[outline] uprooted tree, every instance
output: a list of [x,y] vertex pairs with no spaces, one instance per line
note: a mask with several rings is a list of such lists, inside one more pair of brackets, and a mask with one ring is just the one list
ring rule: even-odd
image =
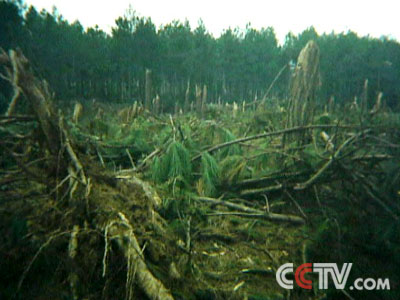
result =
[[[58,237],[69,236],[69,248],[68,253],[75,266],[90,260],[90,252],[79,251],[86,235],[92,230],[104,234],[103,276],[106,275],[108,257],[110,253],[109,240],[115,241],[124,255],[128,266],[126,277],[126,298],[132,300],[135,283],[151,299],[174,299],[160,280],[153,276],[145,263],[143,253],[136,236],[146,236],[145,232],[157,232],[150,238],[146,238],[148,244],[152,244],[154,239],[156,245],[150,246],[158,248],[157,244],[161,243],[167,247],[163,241],[168,240],[161,217],[157,214],[156,209],[160,204],[160,199],[150,186],[133,176],[126,179],[117,179],[98,171],[89,164],[86,157],[74,144],[65,125],[61,112],[56,112],[44,82],[41,82],[35,78],[27,60],[21,52],[11,50],[8,55],[2,51],[0,58],[0,63],[6,66],[7,80],[11,82],[16,92],[12,105],[15,105],[19,91],[24,95],[28,106],[39,125],[33,137],[25,138],[9,129],[10,139],[1,143],[3,153],[13,158],[25,175],[24,180],[36,186],[36,192],[41,191],[39,198],[45,197],[45,201],[41,200],[36,204],[44,206],[55,200],[53,214],[47,212],[42,222],[58,219],[59,227],[52,233],[48,233],[47,240],[39,250],[37,254]],[[73,298],[78,299],[82,283],[77,270],[72,267],[68,276]],[[11,197],[36,197],[33,195],[23,195],[21,190],[13,190]],[[33,153],[29,150],[36,143],[41,143],[41,153]],[[18,285],[20,289],[33,261],[26,268]],[[2,179],[2,184],[16,180],[12,173]],[[18,121],[18,116],[9,118],[5,122]],[[39,207],[36,209],[45,211],[46,207]],[[134,210],[130,209],[134,205]]]

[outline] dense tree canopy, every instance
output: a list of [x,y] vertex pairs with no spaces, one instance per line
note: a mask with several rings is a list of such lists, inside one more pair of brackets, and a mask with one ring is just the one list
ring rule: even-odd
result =
[[[201,19],[196,29],[192,29],[188,22],[174,21],[158,29],[149,18],[139,17],[131,10],[124,16],[117,19],[111,33],[107,34],[96,26],[85,30],[79,22],[69,23],[54,9],[52,13],[45,11],[37,12],[34,7],[26,8],[17,0],[0,1],[0,46],[6,50],[17,47],[22,48],[42,77],[47,79],[59,98],[97,98],[112,101],[144,100],[144,79],[145,69],[153,70],[154,94],[159,94],[166,108],[173,108],[175,101],[182,102],[189,82],[193,99],[195,85],[207,85],[210,100],[215,101],[219,98],[229,102],[251,101],[262,96],[281,68],[290,62],[294,63],[302,47],[311,39],[315,40],[321,49],[321,87],[319,93],[320,103],[325,103],[332,95],[340,103],[345,103],[360,95],[365,79],[369,79],[369,99],[372,103],[380,90],[384,93],[386,104],[397,108],[400,96],[400,44],[396,41],[385,38],[360,37],[352,31],[338,34],[334,33],[318,35],[313,26],[297,36],[291,33],[287,35],[283,45],[279,45],[273,28],[255,30],[249,23],[244,30],[228,28],[218,39],[209,33]],[[290,76],[288,67],[270,94],[285,98]],[[0,100],[10,97],[3,87],[0,93]]]

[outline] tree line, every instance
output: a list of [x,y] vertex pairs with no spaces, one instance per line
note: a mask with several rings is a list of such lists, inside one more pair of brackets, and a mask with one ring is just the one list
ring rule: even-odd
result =
[[[194,101],[196,85],[200,87],[207,86],[207,96],[210,101],[237,102],[261,99],[274,78],[284,66],[288,65],[269,94],[281,98],[286,97],[292,69],[301,49],[312,38],[320,48],[321,85],[318,95],[319,102],[326,103],[333,95],[338,103],[348,103],[362,93],[364,81],[368,78],[370,103],[373,103],[378,92],[383,91],[385,102],[392,108],[398,107],[400,95],[400,43],[388,38],[359,37],[355,32],[319,34],[311,27],[297,35],[288,32],[283,44],[279,45],[273,27],[255,30],[249,23],[245,29],[227,29],[217,39],[210,34],[201,20],[193,30],[188,22],[174,21],[160,28],[156,27],[150,18],[140,17],[132,10],[116,20],[110,34],[106,33],[97,26],[85,30],[78,21],[69,24],[55,8],[51,13],[44,10],[39,12],[33,7],[26,7],[18,0],[0,1],[0,46],[6,50],[19,46],[33,64],[38,75],[47,80],[59,99],[101,99],[109,101],[122,102],[137,100],[144,101],[146,69],[152,70],[153,96],[159,95],[165,109],[172,109],[177,102],[182,106],[189,86],[190,98]],[[6,82],[0,80],[0,108],[4,109],[5,103],[11,93]]]

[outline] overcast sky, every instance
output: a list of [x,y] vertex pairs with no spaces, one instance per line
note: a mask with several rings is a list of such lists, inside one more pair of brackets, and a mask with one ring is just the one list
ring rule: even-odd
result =
[[33,4],[39,11],[43,8],[51,12],[53,6],[57,6],[58,12],[71,22],[79,20],[84,27],[91,27],[97,24],[101,28],[109,33],[116,18],[124,15],[130,4],[139,16],[150,17],[157,27],[170,22],[174,19],[184,21],[186,18],[194,29],[197,25],[200,17],[209,31],[217,38],[224,29],[239,27],[243,29],[248,22],[256,29],[273,26],[281,43],[289,30],[296,34],[313,25],[319,34],[326,32],[346,32],[350,29],[362,36],[367,35],[378,37],[385,35],[400,41],[400,1],[392,0],[356,0],[276,0],[272,1],[250,0],[198,0],[194,1],[184,0],[38,0],[26,0],[26,4]]

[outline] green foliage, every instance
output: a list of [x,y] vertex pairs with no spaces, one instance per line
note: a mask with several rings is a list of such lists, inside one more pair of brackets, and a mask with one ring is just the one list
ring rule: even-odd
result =
[[173,220],[172,220],[169,225],[169,229],[175,234],[183,239],[185,238],[186,230],[186,225],[183,221],[178,218],[177,218]]
[[303,152],[303,156],[304,160],[308,166],[314,169],[316,169],[321,162],[321,158],[319,154],[316,150],[314,145],[312,143],[311,145],[307,145]]
[[[110,35],[104,32],[96,26],[85,31],[80,22],[68,23],[56,9],[51,13],[44,10],[39,12],[33,7],[26,9],[17,1],[0,1],[0,43],[5,49],[21,47],[36,69],[49,83],[59,97],[67,99],[76,98],[99,98],[116,101],[129,101],[142,98],[143,75],[146,68],[153,69],[155,91],[167,86],[162,96],[165,109],[171,111],[176,101],[183,98],[189,79],[192,98],[195,84],[207,84],[209,95],[221,96],[223,102],[260,99],[280,69],[291,60],[295,62],[301,49],[310,39],[314,39],[321,49],[321,69],[322,85],[319,93],[321,99],[327,99],[332,95],[340,102],[348,101],[358,95],[365,79],[369,79],[369,108],[374,104],[376,92],[383,91],[385,102],[392,108],[397,107],[400,94],[400,43],[385,37],[380,39],[358,36],[353,32],[318,35],[313,26],[296,35],[288,34],[282,48],[278,44],[274,29],[270,27],[258,31],[249,25],[244,29],[226,29],[218,39],[211,36],[202,22],[193,30],[187,22],[174,21],[157,30],[150,18],[142,17],[131,11],[123,17],[118,17]],[[271,95],[286,96],[290,70],[286,70],[271,91]],[[5,95],[9,93],[4,82],[0,82],[0,91]]]
[[169,147],[166,154],[165,159],[165,165],[168,171],[167,176],[171,178],[175,178],[181,176],[184,178],[189,178],[191,175],[191,165],[190,156],[188,151],[181,143],[177,142],[173,142]]
[[161,164],[161,160],[159,157],[155,157],[151,165],[151,169],[150,173],[153,181],[156,182],[161,182],[164,178],[163,170],[162,169]]
[[130,130],[128,135],[118,143],[121,145],[127,145],[134,146],[134,149],[135,153],[139,154],[143,153],[147,153],[151,151],[151,148],[148,143],[146,134],[145,130],[134,128]]
[[218,164],[214,158],[214,157],[210,155],[210,154],[206,152],[202,154],[201,161],[201,171],[203,184],[204,192],[206,196],[214,196],[216,193],[216,186],[217,186],[219,182],[220,172]]
[[246,170],[246,160],[244,160],[242,156],[238,155],[233,155],[227,157],[220,162],[221,176],[221,181],[227,184],[231,185],[240,179],[243,178]]
[[[234,145],[228,147],[222,148],[224,149],[219,150],[218,155],[219,159],[223,159],[229,156],[236,155],[240,155],[243,153],[242,152],[239,145],[238,144],[234,144]],[[229,130],[225,128],[219,128],[218,133],[219,131],[220,141],[221,143],[228,142],[232,141],[236,139],[235,135]]]
[[333,119],[331,115],[327,113],[325,113],[323,114],[318,116],[314,119],[314,123],[316,124],[323,125],[334,124]]
[[187,201],[185,197],[184,199],[179,198],[175,198],[163,197],[162,204],[162,206],[160,210],[160,214],[167,220],[173,220],[175,221],[170,224],[173,230],[174,224],[181,225],[181,221],[179,219],[185,211],[186,212],[189,208],[189,201]]
[[280,167],[275,165],[275,156],[277,156],[273,154],[268,152],[268,150],[270,147],[270,141],[266,139],[258,142],[257,150],[252,153],[247,163],[252,169],[252,171],[254,174],[256,173],[260,175],[266,172],[268,173],[272,170],[279,169],[279,168]]
[[110,126],[108,123],[103,121],[99,119],[94,119],[90,121],[89,126],[89,133],[102,139],[108,137]]
[[181,182],[186,183],[190,182],[191,172],[192,169],[189,152],[181,142],[174,141],[169,145],[167,150],[165,154],[159,158],[155,158],[153,162],[152,167],[153,181],[162,183],[167,181],[172,182],[178,180]]

